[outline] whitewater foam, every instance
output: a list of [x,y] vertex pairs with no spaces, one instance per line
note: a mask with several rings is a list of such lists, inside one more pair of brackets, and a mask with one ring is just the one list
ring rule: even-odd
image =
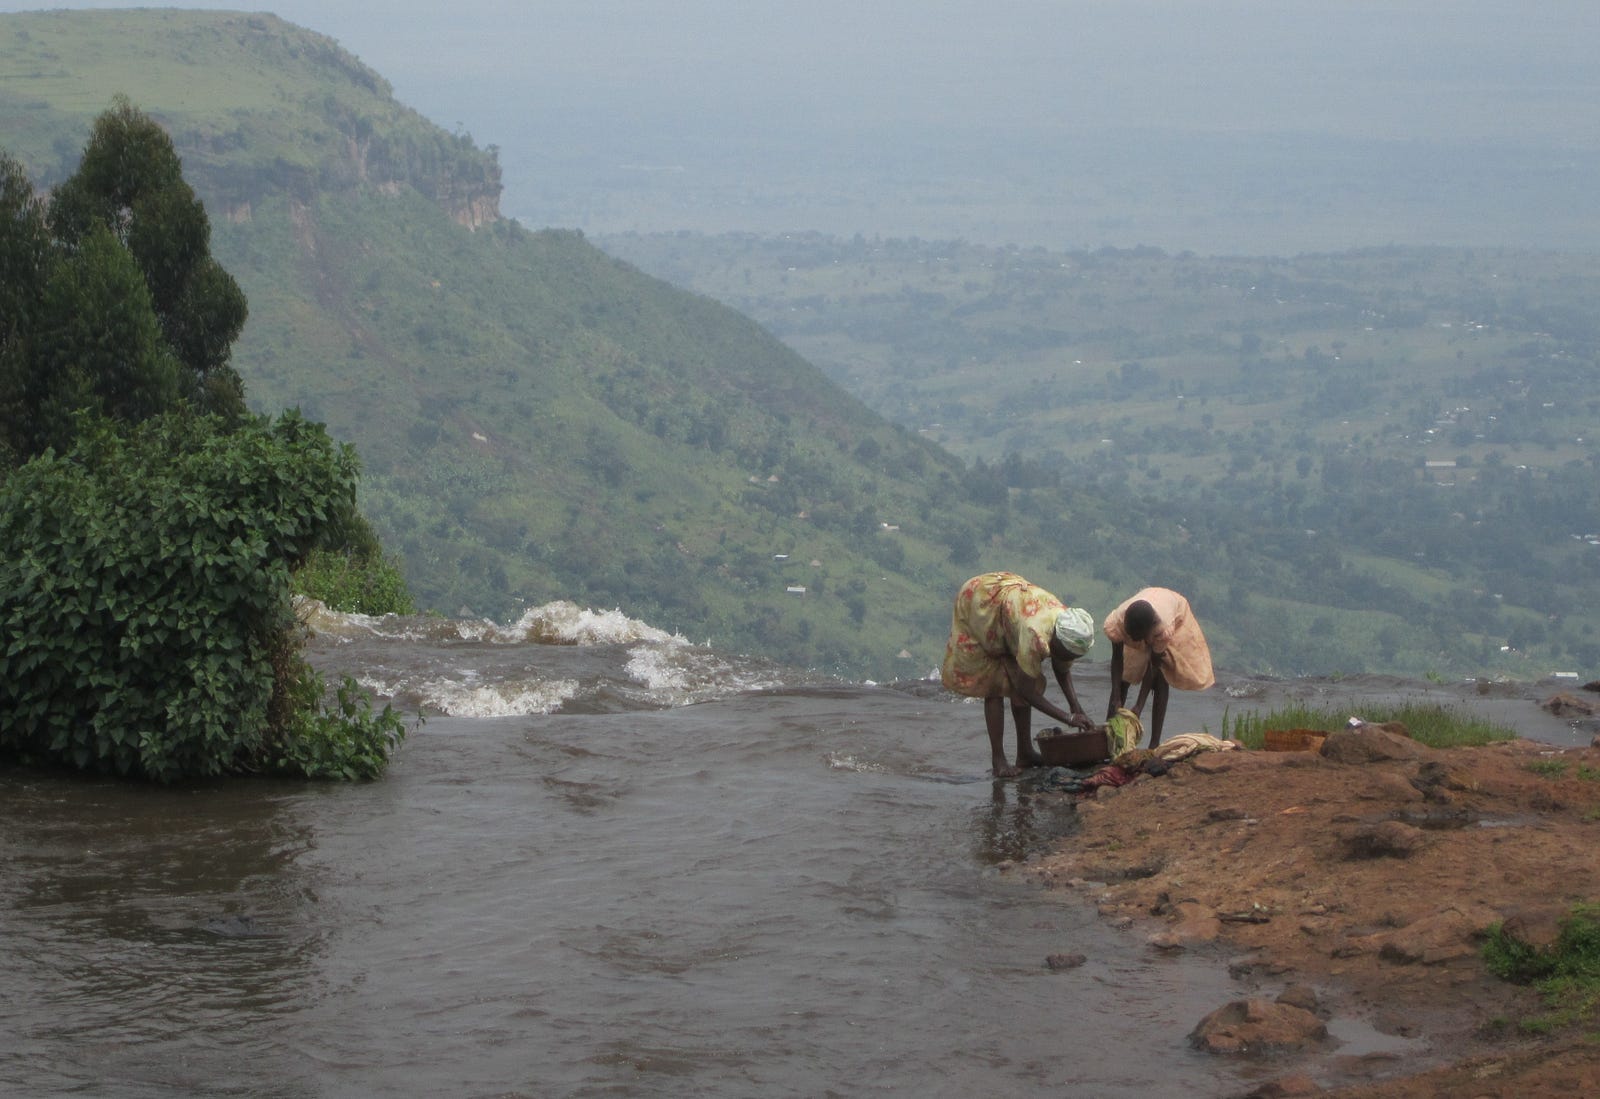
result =
[[501,624],[486,618],[450,619],[426,616],[375,616],[332,610],[318,600],[300,597],[295,601],[300,620],[315,633],[342,640],[365,636],[398,641],[433,641],[449,639],[502,644],[528,643],[582,646],[644,642],[689,644],[684,638],[629,617],[618,609],[598,612],[564,599],[526,609],[515,623]]
[[412,688],[425,712],[435,712],[454,717],[508,717],[553,713],[579,692],[579,685],[576,680],[564,679],[536,682],[473,683],[447,679],[433,679]]
[[622,644],[639,641],[663,643],[677,641],[687,643],[681,638],[626,615],[618,609],[598,612],[565,600],[557,600],[525,611],[517,623],[509,626],[501,626],[481,619],[482,633],[475,639],[506,643],[536,642],[545,644],[580,645]]

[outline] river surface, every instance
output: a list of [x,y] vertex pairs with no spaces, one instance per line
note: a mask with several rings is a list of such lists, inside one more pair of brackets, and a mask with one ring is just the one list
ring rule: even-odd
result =
[[[0,1093],[9,1096],[808,1096],[917,1095],[1227,1096],[1249,1087],[1248,1069],[1190,1051],[1185,1035],[1204,1014],[1241,994],[1218,957],[1154,955],[1138,935],[1104,926],[1080,896],[1017,883],[1003,864],[1070,840],[1076,816],[1066,796],[989,776],[980,707],[953,700],[924,678],[886,686],[837,682],[692,645],[627,618],[552,603],[515,624],[319,615],[312,659],[329,672],[349,671],[408,711],[427,710],[381,781],[358,786],[248,780],[165,789],[12,771],[0,777]],[[1224,676],[1212,692],[1174,695],[1167,731],[1219,730],[1224,713],[1293,699],[1350,709],[1373,697],[1462,702],[1551,743],[1587,743],[1589,734],[1536,708],[1549,685],[1492,690],[1381,679],[1266,681]],[[1092,711],[1107,689],[1104,663],[1079,670],[1080,693]],[[1044,962],[1051,953],[1086,954],[1082,967],[1055,973]]]

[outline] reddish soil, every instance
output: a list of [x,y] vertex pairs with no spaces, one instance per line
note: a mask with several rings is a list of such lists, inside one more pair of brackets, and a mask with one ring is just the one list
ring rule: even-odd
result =
[[[1600,1020],[1537,1039],[1516,1024],[1544,1010],[1537,993],[1489,974],[1480,954],[1485,929],[1504,920],[1530,943],[1548,943],[1574,903],[1600,901],[1600,749],[1561,749],[1523,739],[1483,748],[1434,751],[1386,732],[1356,744],[1339,733],[1320,751],[1217,751],[1078,801],[1082,828],[1057,851],[1016,868],[1047,887],[1077,890],[1153,950],[1215,951],[1257,998],[1314,993],[1315,1012],[1332,1025],[1343,1019],[1378,1043],[1315,1041],[1261,1064],[1259,1095],[1320,1094],[1387,1099],[1443,1095],[1530,1097],[1600,1094]],[[1567,762],[1563,775],[1548,774],[1551,760]]]

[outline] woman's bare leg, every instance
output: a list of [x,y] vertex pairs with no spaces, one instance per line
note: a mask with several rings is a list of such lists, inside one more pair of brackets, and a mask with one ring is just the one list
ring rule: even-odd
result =
[[1005,730],[1004,715],[1006,707],[1004,699],[998,695],[984,699],[984,712],[986,729],[991,749],[992,770],[995,777],[1000,778],[1014,777],[1020,773],[1020,769],[1008,763],[1004,749],[1004,736]]
[[1020,703],[1013,698],[1011,705],[1011,709],[1016,741],[1016,763],[1018,768],[1042,766],[1044,760],[1035,747],[1031,733],[1031,721],[1032,707],[1025,702]]
[[1153,749],[1160,743],[1169,694],[1169,686],[1162,671],[1157,670],[1153,689],[1151,735],[1148,747]]

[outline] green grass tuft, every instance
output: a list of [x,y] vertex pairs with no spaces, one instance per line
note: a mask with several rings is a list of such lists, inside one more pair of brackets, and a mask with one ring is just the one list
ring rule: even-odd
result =
[[[1403,723],[1413,739],[1431,748],[1475,746],[1517,738],[1516,730],[1473,715],[1456,707],[1434,704],[1406,703],[1397,706],[1369,708],[1363,712],[1366,720],[1376,723],[1395,721]],[[1291,705],[1265,712],[1248,712],[1237,715],[1225,714],[1222,725],[1224,737],[1238,741],[1248,748],[1261,749],[1268,729],[1317,729],[1331,731],[1344,727],[1348,718],[1347,712]]]
[[1556,941],[1548,948],[1538,948],[1506,933],[1503,924],[1491,927],[1482,955],[1492,973],[1514,983],[1532,985],[1541,993],[1546,1011],[1522,1020],[1519,1028],[1528,1033],[1543,1034],[1595,1019],[1600,1010],[1600,904],[1577,904],[1562,922]]

